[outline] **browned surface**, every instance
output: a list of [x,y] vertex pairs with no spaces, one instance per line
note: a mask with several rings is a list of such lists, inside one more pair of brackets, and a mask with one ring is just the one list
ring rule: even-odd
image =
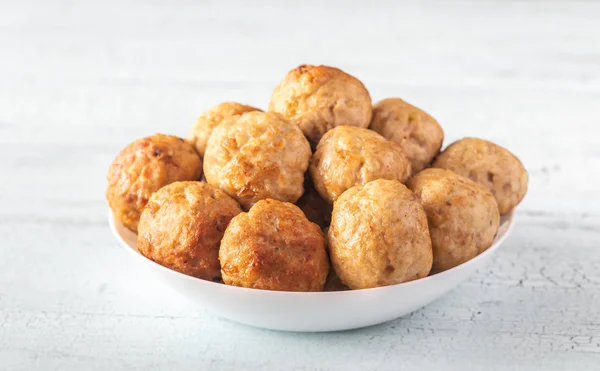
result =
[[192,127],[185,140],[194,145],[201,157],[203,158],[207,142],[214,128],[220,124],[223,120],[231,117],[238,116],[246,112],[257,111],[261,111],[260,109],[250,106],[234,102],[225,102],[212,107],[200,115]]
[[285,291],[322,291],[329,269],[324,237],[320,229],[316,224],[309,222],[298,207],[290,203],[269,199],[257,202],[248,213],[242,213],[233,218],[224,235],[219,254],[222,270],[223,281],[230,285],[252,288]]
[[458,174],[469,178],[490,190],[498,203],[500,214],[504,214],[510,211],[521,202],[527,191],[528,183],[528,174],[520,160],[508,150],[498,145],[488,141],[476,138],[465,138],[453,143],[442,152],[434,162],[432,166],[451,170]]
[[308,166],[311,154],[309,143],[297,126],[277,113],[248,112],[243,114],[234,120],[227,120],[215,128],[209,140],[204,159],[204,169],[207,182],[220,188],[239,201],[246,210],[261,199],[271,198],[283,201],[296,202],[303,193],[304,174]]
[[473,258],[490,247],[497,232],[499,224],[499,215],[498,206],[491,192],[482,186],[449,170],[433,168],[424,170],[411,178],[407,185],[419,197],[427,215],[433,250],[433,272],[439,272],[452,268]]
[[353,289],[369,288],[390,285],[425,277],[430,271],[432,263],[432,250],[426,215],[416,195],[398,181],[379,179],[362,186],[356,186],[343,193],[334,203],[332,220],[328,235],[330,257],[334,268],[343,283]]
[[444,132],[436,120],[426,112],[398,98],[391,98],[380,101],[373,106],[373,117],[369,128],[377,132],[386,138],[400,145],[411,162],[412,172],[414,174],[422,170],[430,164],[441,148],[444,136]]
[[203,279],[216,281],[220,280],[220,266],[218,258],[219,245],[224,232],[231,219],[242,211],[238,203],[224,192],[217,188],[203,182],[175,182],[164,187],[152,195],[142,213],[138,229],[137,247],[143,255],[162,265],[185,274]]
[[399,145],[386,139],[375,132],[367,129],[347,126],[340,126],[326,133],[321,140],[313,156],[309,170],[316,189],[323,198],[332,202],[346,190],[356,185],[364,184],[377,179],[390,179],[405,182],[411,174],[410,162]]
[[271,98],[269,110],[275,112],[281,113],[297,124],[314,147],[325,133],[337,126],[346,125],[366,128],[370,124],[372,113],[371,98],[365,86],[357,79],[334,67],[306,65],[302,65],[290,71],[275,89]]
[[156,135],[136,140],[123,149],[114,160],[108,171],[108,186],[106,192],[106,198],[115,217],[131,230],[136,232],[141,211],[152,194],[163,186],[176,181],[200,179],[202,172],[202,161],[192,145],[175,136],[156,134]]

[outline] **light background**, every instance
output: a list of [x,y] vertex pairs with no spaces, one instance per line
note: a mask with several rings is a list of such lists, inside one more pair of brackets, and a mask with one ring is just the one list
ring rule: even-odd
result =
[[[598,370],[600,360],[600,3],[592,2],[376,2],[153,2],[1,1],[0,6],[0,363],[1,370],[304,369],[375,369],[582,370]],[[335,65],[363,80],[375,100],[397,95],[433,114],[445,128],[446,144],[465,135],[484,137],[508,147],[522,159],[530,174],[530,191],[517,213],[518,223],[513,234],[486,269],[448,295],[407,318],[361,330],[328,334],[291,334],[254,329],[218,319],[177,296],[134,268],[107,228],[104,175],[114,155],[131,140],[160,131],[184,136],[197,114],[224,99],[266,107],[273,88],[290,68],[302,63]]]

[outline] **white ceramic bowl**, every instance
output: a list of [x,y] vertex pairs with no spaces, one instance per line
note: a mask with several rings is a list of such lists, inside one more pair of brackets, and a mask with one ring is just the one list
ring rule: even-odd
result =
[[448,292],[484,265],[489,258],[498,248],[508,235],[513,225],[513,214],[502,217],[499,230],[492,246],[483,253],[468,262],[447,271],[414,281],[379,288],[334,292],[288,292],[261,290],[236,287],[198,279],[166,268],[146,258],[140,254],[136,247],[137,236],[114,219],[109,212],[109,222],[113,232],[121,244],[137,262],[169,287],[219,316],[248,325],[270,329],[287,331],[316,332],[346,330],[378,324],[406,315],[424,306]]

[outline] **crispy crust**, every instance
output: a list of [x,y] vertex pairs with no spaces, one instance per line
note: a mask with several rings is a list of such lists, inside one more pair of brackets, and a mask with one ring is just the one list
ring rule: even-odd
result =
[[231,219],[242,211],[238,203],[224,192],[204,182],[194,182],[189,181],[171,183],[153,194],[142,213],[138,229],[139,233],[137,244],[138,250],[145,256],[162,265],[185,274],[207,280],[220,281],[220,266],[218,258],[218,253],[221,240],[225,230]]
[[433,168],[426,169],[412,177],[406,185],[419,197],[427,215],[433,250],[433,265],[432,272],[440,272],[457,266],[475,257],[491,246],[499,226],[499,215],[498,206],[494,197],[487,189],[467,178],[460,176],[449,170]]
[[377,179],[386,179],[397,180],[403,183],[408,179],[411,173],[410,162],[399,145],[386,139],[373,131],[366,129],[347,126],[340,126],[326,133],[319,143],[312,159],[309,170],[316,189],[325,200],[332,202],[348,189],[356,185],[364,184]]
[[283,291],[322,291],[329,269],[324,237],[320,229],[316,224],[309,222],[298,207],[290,203],[269,199],[257,202],[248,213],[243,213],[233,218],[224,235],[219,254],[222,270],[223,281],[230,285],[252,288]]
[[413,174],[415,174],[428,166],[439,152],[444,138],[444,132],[436,120],[431,116],[422,110],[397,98],[390,98],[381,101],[374,105],[373,110],[373,117],[369,128],[377,132],[386,138],[400,145],[410,160]]
[[378,179],[361,186],[353,187],[342,194],[334,203],[331,225],[328,234],[330,258],[336,273],[344,284],[353,289],[360,289],[391,285],[424,277],[429,273],[432,263],[432,250],[426,215],[416,195],[398,181]]
[[433,163],[433,167],[451,170],[460,175],[467,177],[491,191],[497,201],[501,215],[508,213],[521,202],[527,191],[528,183],[528,174],[520,160],[508,150],[496,144],[485,140],[474,138],[465,138],[453,143],[444,150]]
[[160,134],[139,139],[131,143],[120,152],[114,160],[107,173],[108,186],[106,192],[106,197],[115,218],[132,231],[137,232],[139,218],[143,208],[152,194],[163,186],[176,181],[197,180],[202,176],[202,161],[193,147],[178,137]]
[[310,146],[298,127],[277,113],[250,112],[240,115],[237,119],[227,120],[215,128],[209,140],[204,160],[204,169],[207,182],[220,188],[239,201],[246,210],[259,200],[269,198],[295,203],[303,193],[304,174],[311,156]]
[[222,121],[231,117],[240,115],[246,112],[257,111],[261,111],[260,109],[250,106],[234,102],[225,102],[212,107],[200,115],[192,127],[185,140],[194,145],[201,157],[203,158],[207,142],[214,128],[219,125]]
[[325,66],[302,65],[290,71],[275,89],[272,95],[269,107],[269,111],[281,113],[297,124],[314,147],[325,133],[337,126],[344,125],[366,128],[370,124],[372,113],[371,98],[365,86],[357,79],[336,68]]

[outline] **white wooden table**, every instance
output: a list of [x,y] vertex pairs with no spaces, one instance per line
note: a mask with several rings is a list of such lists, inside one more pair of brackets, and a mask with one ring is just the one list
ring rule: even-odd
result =
[[[111,370],[304,369],[451,370],[600,370],[600,23],[600,3],[494,2],[410,5],[333,3],[301,2],[271,4],[236,1],[210,5],[192,2],[110,3],[2,1],[0,13],[0,370]],[[104,194],[106,169],[117,151],[133,139],[159,131],[184,135],[199,112],[225,99],[266,107],[271,91],[287,70],[303,62],[336,65],[362,79],[376,100],[397,95],[429,111],[443,124],[448,142],[469,134],[504,144],[521,158],[530,172],[530,192],[518,210],[518,226],[489,266],[450,294],[406,318],[362,330],[321,334],[280,333],[247,327],[215,318],[133,268],[127,254],[119,247],[108,230]]]

